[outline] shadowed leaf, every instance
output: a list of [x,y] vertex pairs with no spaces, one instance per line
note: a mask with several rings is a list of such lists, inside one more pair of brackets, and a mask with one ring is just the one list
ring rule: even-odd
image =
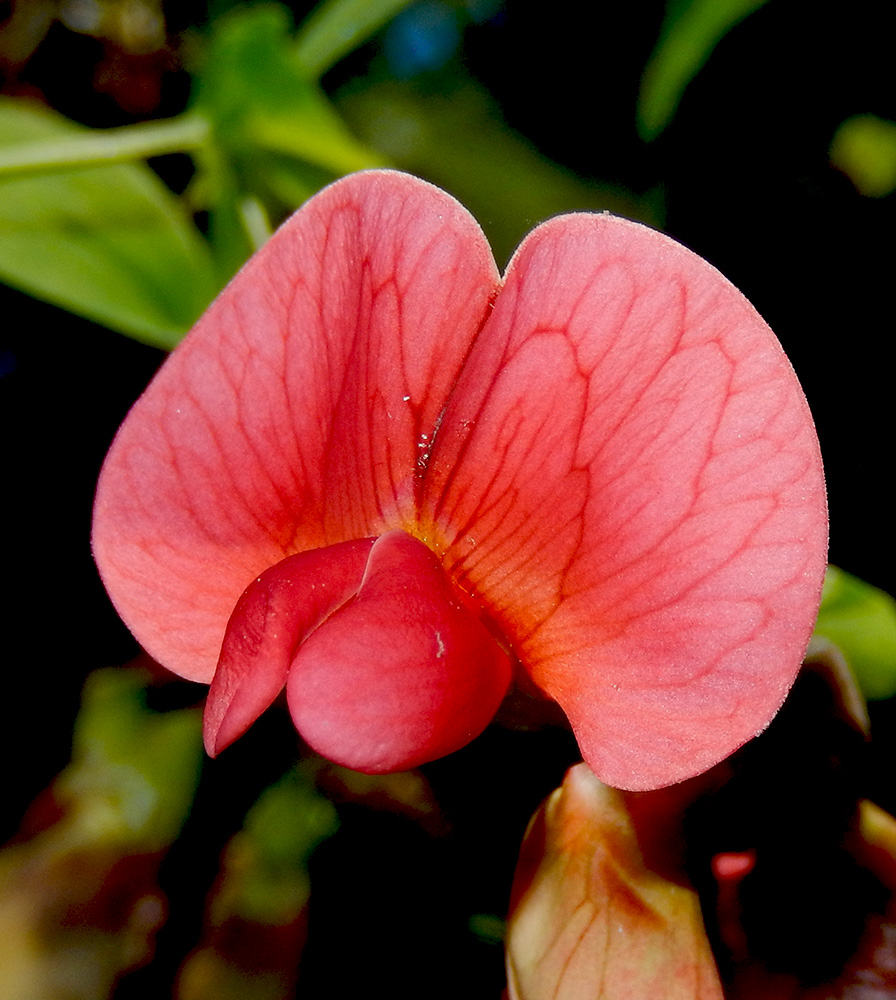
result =
[[724,35],[743,19],[765,4],[768,0],[669,0],[660,38],[644,72],[638,102],[638,126],[643,139],[652,139],[664,129],[674,115],[685,88],[701,68]]
[[830,566],[827,571],[816,629],[816,634],[828,639],[839,648],[856,675],[863,693],[867,698],[878,699],[887,698],[896,693],[896,601],[884,592],[834,566]]
[[[26,292],[155,346],[172,349],[212,298],[215,288],[208,248],[180,204],[147,165],[135,163],[59,171],[55,173],[0,181],[0,279]],[[88,132],[62,117],[24,101],[5,99],[0,100],[0,145],[7,146],[64,138]]]

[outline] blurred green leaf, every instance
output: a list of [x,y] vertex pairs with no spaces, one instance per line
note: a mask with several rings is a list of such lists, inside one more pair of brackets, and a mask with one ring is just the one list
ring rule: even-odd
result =
[[358,133],[402,169],[421,175],[448,190],[474,214],[488,237],[499,263],[504,263],[528,231],[547,218],[565,211],[606,210],[656,224],[658,220],[649,201],[622,187],[584,181],[547,158],[505,124],[499,108],[487,91],[469,80],[454,85],[447,78],[425,95],[417,86],[390,81],[357,83],[336,98],[338,105]]
[[868,114],[860,114],[849,118],[842,123],[835,134],[830,149],[830,160],[832,165],[847,175],[861,194],[870,197],[884,197],[896,189],[896,123]]
[[[216,293],[209,250],[182,206],[146,164],[134,164],[63,170],[52,174],[0,180],[0,280],[38,297],[148,343],[165,348],[174,347]],[[0,99],[0,146],[7,148],[30,143],[60,141],[90,133],[63,117],[22,100]]]
[[315,82],[309,79],[296,56],[287,12],[282,6],[261,6],[235,12],[217,23],[199,83],[199,102],[207,108],[225,144],[234,152],[257,158],[260,150],[301,160],[335,176],[381,164],[381,158],[353,137],[345,123]]
[[263,793],[248,813],[242,829],[230,839],[222,855],[220,872],[209,896],[202,938],[180,969],[178,997],[187,1000],[282,1000],[295,995],[294,986],[305,938],[311,883],[306,863],[315,847],[338,830],[338,819],[334,806],[316,790],[314,780],[315,762],[303,762]]
[[414,0],[325,0],[305,19],[298,32],[296,52],[299,60],[308,73],[318,78],[347,54],[362,44],[404,8],[410,6]]
[[69,799],[88,840],[132,843],[141,850],[158,850],[174,841],[192,805],[202,759],[202,750],[199,713],[190,709],[159,713],[146,708],[145,695],[148,675],[138,670],[112,668],[93,672],[87,680],[74,732],[72,762],[59,778],[60,794]]
[[208,214],[208,239],[212,252],[217,282],[221,286],[225,285],[257,248],[245,222],[242,206],[248,195],[240,181],[226,150],[213,141],[196,155],[198,170],[186,195],[196,208],[206,210]]
[[643,74],[637,108],[638,129],[645,140],[654,139],[666,126],[674,115],[686,87],[708,59],[718,42],[738,23],[765,4],[769,0],[669,0],[658,43],[651,56]]
[[199,712],[191,709],[159,713],[147,709],[144,698],[149,678],[148,671],[116,668],[93,672],[87,679],[75,728],[72,760],[50,787],[34,801],[17,840],[0,850],[0,996],[5,1000],[99,1000],[112,996],[122,975],[152,960],[157,932],[165,920],[168,907],[157,876],[166,851],[177,836],[192,804],[202,756]]
[[838,647],[855,673],[865,696],[870,699],[882,699],[896,694],[896,601],[884,592],[831,565],[827,571],[816,629],[816,634],[828,639]]
[[212,120],[217,140],[246,171],[265,164],[258,154],[272,153],[296,159],[334,176],[382,163],[380,157],[356,140],[316,83],[310,80],[296,57],[287,11],[282,6],[260,6],[236,10],[216,23],[198,70],[197,104]]
[[263,206],[275,224],[327,183],[344,174],[384,163],[381,157],[354,137],[344,121],[299,61],[287,10],[281,6],[262,5],[235,9],[215,22],[196,68],[197,83],[195,109],[212,123],[212,141],[196,154],[200,172],[190,193],[194,202],[210,211],[210,236],[218,264],[220,281],[226,280],[256,247],[246,227],[247,199]]
[[279,923],[292,918],[307,900],[310,887],[307,870],[307,863],[314,849],[338,830],[339,822],[334,805],[315,789],[311,773],[297,766],[264,792],[247,815],[241,836],[244,840],[244,862],[240,867],[240,902],[237,908],[243,918],[266,923]]

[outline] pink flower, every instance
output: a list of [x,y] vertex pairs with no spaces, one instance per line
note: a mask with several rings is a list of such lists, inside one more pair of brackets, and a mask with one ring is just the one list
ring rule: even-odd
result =
[[206,719],[206,745],[214,753],[240,735],[286,686],[290,710],[301,735],[323,755],[358,770],[385,771],[411,767],[465,745],[489,723],[512,682],[555,700],[566,712],[587,763],[607,783],[641,790],[702,772],[762,729],[778,708],[795,676],[813,625],[826,558],[826,514],[821,461],[810,415],[795,377],[773,334],[735,288],[695,254],[646,227],[607,215],[569,215],[550,220],[524,240],[502,280],[476,221],[446,193],[405,174],[373,170],[348,177],[312,198],[239,273],[164,366],[125,421],[106,460],[97,491],[93,545],[104,583],[123,618],[152,656],[183,677],[211,683]]

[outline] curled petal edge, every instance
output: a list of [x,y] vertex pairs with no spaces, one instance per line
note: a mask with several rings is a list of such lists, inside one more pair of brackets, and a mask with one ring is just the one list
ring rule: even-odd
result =
[[353,595],[359,587],[374,539],[368,538],[343,543],[290,556],[261,574],[242,594],[228,622],[218,666],[211,684],[204,715],[204,740],[207,752],[214,757],[243,734],[274,701],[285,686],[291,662],[299,645],[329,615]]

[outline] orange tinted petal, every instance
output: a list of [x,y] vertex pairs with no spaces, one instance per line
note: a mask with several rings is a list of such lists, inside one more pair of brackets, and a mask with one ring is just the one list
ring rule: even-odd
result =
[[442,422],[427,483],[428,512],[449,544],[443,561],[462,586],[479,594],[534,680],[566,710],[585,758],[603,780],[618,787],[646,789],[678,781],[707,769],[766,726],[795,678],[814,623],[826,557],[827,519],[821,459],[811,417],[796,378],[773,333],[738,291],[706,262],[673,241],[643,226],[604,214],[559,217],[533,231],[512,260],[501,295],[469,357]]

